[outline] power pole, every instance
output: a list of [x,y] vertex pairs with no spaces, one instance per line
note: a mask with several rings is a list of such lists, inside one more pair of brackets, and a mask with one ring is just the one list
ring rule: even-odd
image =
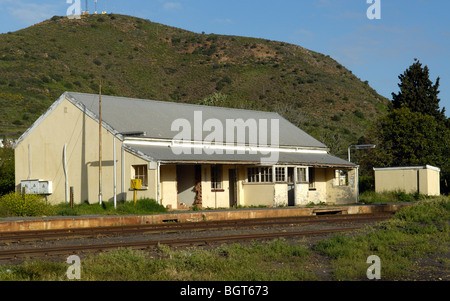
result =
[[102,204],[102,120],[101,101],[101,80],[100,78],[99,93],[99,194],[98,196],[99,200],[99,204]]

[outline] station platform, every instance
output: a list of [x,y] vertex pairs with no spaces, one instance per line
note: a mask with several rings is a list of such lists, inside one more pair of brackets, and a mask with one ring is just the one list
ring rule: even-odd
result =
[[172,222],[177,222],[181,223],[222,220],[232,220],[266,218],[275,218],[318,215],[331,214],[354,214],[388,212],[394,212],[405,206],[410,206],[409,202],[399,204],[382,204],[331,206],[303,207],[263,208],[230,209],[216,210],[186,211],[176,211],[162,214],[148,215],[109,215],[63,216],[41,217],[15,218],[8,218],[0,219],[0,232],[61,229],[65,229],[133,225],[158,224]]

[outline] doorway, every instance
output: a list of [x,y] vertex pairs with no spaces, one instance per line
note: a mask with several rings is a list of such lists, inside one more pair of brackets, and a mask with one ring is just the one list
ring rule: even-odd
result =
[[199,176],[199,168],[195,165],[178,165],[176,170],[177,176],[177,192],[178,204],[183,204],[187,207],[192,207],[190,206],[196,205],[196,200],[198,203],[199,192],[201,198],[201,192],[198,187],[197,183],[199,182],[198,179],[202,177]]
[[288,174],[287,186],[288,202],[288,206],[295,206],[295,182],[294,175],[295,177],[294,171],[294,167],[288,167]]
[[229,169],[229,206],[232,207],[236,206],[237,204],[236,191],[237,193],[236,184],[236,170],[234,169]]

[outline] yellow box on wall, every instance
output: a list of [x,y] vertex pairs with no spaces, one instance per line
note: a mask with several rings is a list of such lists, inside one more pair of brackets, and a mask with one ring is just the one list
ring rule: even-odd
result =
[[138,190],[140,190],[142,186],[142,180],[140,179],[132,179],[131,182],[131,189]]

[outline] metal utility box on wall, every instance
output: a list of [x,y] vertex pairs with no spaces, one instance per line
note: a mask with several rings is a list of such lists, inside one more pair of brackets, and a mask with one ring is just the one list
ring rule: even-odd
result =
[[142,180],[140,179],[132,179],[131,182],[131,189],[135,190],[139,190],[142,189]]
[[423,166],[397,167],[378,168],[374,168],[375,178],[375,192],[392,191],[403,191],[407,193],[418,193],[426,195],[440,195],[440,169],[436,167],[428,165]]
[[22,180],[20,185],[21,193],[25,188],[25,193],[28,194],[36,194],[49,195],[53,193],[52,181],[36,180]]

